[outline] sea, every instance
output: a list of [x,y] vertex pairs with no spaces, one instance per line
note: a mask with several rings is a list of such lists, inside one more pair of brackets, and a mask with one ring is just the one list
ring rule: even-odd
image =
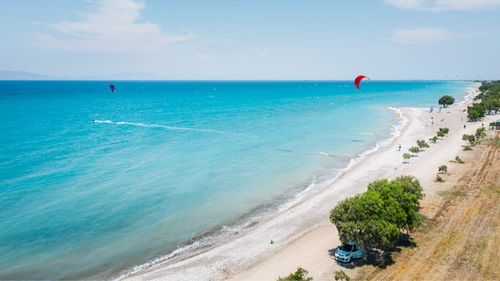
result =
[[358,91],[351,81],[115,81],[116,91],[111,92],[108,81],[0,81],[0,279],[114,279],[153,260],[166,259],[184,250],[189,251],[198,240],[217,235],[225,229],[235,227],[254,215],[272,211],[306,190],[319,191],[355,158],[393,135],[399,118],[391,107],[421,107],[438,109],[437,102],[442,95],[450,95],[460,102],[473,82],[463,81],[364,81]]

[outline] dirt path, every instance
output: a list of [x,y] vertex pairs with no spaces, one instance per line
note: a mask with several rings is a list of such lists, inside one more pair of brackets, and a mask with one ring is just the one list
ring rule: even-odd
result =
[[447,199],[433,218],[425,223],[422,228],[413,235],[417,246],[412,249],[405,249],[394,256],[395,263],[384,270],[367,267],[360,269],[357,276],[358,280],[500,280],[500,146],[489,145],[476,148],[478,155],[468,166],[470,167],[460,178],[454,188],[443,194]]

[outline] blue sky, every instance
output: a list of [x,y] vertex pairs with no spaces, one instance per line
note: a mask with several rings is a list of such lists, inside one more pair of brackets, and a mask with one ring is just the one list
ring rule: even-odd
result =
[[301,0],[249,1],[229,0],[210,1],[120,0],[45,0],[1,1],[0,9],[0,70],[21,70],[61,77],[109,76],[116,73],[125,77],[161,79],[350,79],[358,73],[364,73],[375,79],[500,79],[500,0],[319,0],[313,1]]

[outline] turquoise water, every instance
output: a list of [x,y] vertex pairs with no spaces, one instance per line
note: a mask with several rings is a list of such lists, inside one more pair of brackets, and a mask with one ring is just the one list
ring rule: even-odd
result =
[[59,279],[110,278],[132,267],[169,253],[197,236],[233,222],[260,207],[272,205],[315,182],[332,177],[354,157],[387,137],[396,121],[394,113],[386,109],[390,106],[434,106],[441,95],[450,94],[460,101],[470,83],[432,81],[420,82],[366,81],[361,92],[355,90],[351,82],[300,81],[284,82],[116,82],[117,94],[110,93],[106,82],[58,81],[0,81],[0,279]]

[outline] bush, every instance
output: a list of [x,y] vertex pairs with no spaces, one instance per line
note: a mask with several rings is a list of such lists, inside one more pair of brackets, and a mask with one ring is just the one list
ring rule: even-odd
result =
[[411,158],[411,154],[407,153],[405,153],[404,152],[403,157],[405,161],[403,162],[405,162]]
[[286,277],[280,277],[276,280],[279,281],[312,281],[313,279],[313,278],[308,276],[308,271],[300,267],[295,272]]
[[447,171],[447,167],[446,165],[442,165],[438,167],[438,172],[441,173],[446,173]]
[[436,143],[438,139],[438,137],[436,136],[433,137],[428,140],[432,142],[432,143]]
[[477,140],[475,136],[476,135],[469,135],[465,134],[462,136],[462,140],[467,141],[469,141],[470,145],[471,146],[472,146],[476,145],[477,141]]
[[348,275],[342,270],[338,270],[340,271],[335,271],[335,274],[334,279],[337,281],[350,281],[350,279]]
[[476,129],[475,137],[478,143],[481,139],[482,139],[486,137],[486,129],[483,127]]
[[453,104],[455,100],[452,96],[446,95],[440,98],[438,102],[439,104],[444,106],[445,107],[449,106],[447,105],[451,105]]
[[464,151],[471,151],[472,149],[473,148],[469,145],[465,145],[463,148]]
[[449,128],[439,128],[439,130],[438,131],[443,133],[445,135],[449,133]]
[[438,174],[437,176],[436,174],[436,178],[435,181],[438,182],[445,182],[445,180]]
[[464,164],[465,162],[458,156],[455,157],[455,162],[460,164]]
[[479,119],[484,117],[486,112],[486,109],[484,105],[480,103],[476,103],[471,106],[468,106],[467,111],[469,120],[475,121]]
[[417,144],[420,149],[427,148],[430,146],[423,140],[417,140]]
[[418,146],[414,146],[410,148],[409,147],[409,151],[414,154],[416,154],[420,152],[420,148]]
[[437,137],[444,137],[445,135],[445,133],[441,131],[439,131],[436,133]]

